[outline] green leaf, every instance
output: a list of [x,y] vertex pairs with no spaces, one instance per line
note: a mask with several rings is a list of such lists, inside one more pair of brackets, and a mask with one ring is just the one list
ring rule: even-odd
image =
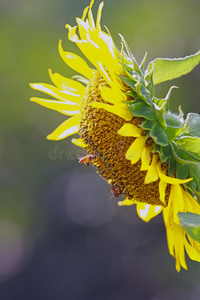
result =
[[188,176],[188,171],[189,171],[188,169],[188,165],[186,164],[182,165],[184,164],[181,164],[177,163],[176,168],[176,177],[180,179],[186,179]]
[[183,124],[183,123],[179,118],[177,115],[170,113],[166,114],[165,115],[165,120],[168,126],[173,127],[180,128]]
[[186,118],[183,130],[184,134],[190,135],[193,136],[200,137],[200,115],[196,113],[189,113]]
[[155,142],[155,143],[160,145],[163,146],[163,147],[168,145],[169,143],[168,137],[167,136],[162,126],[157,122],[153,125],[153,126],[150,131],[150,135]]
[[139,126],[143,129],[146,130],[150,130],[153,126],[155,122],[154,121],[146,120]]
[[189,186],[190,186],[194,193],[200,192],[200,164],[198,163],[194,164],[189,165],[189,177],[194,179],[190,182],[186,184]]
[[157,119],[161,126],[162,126],[165,130],[167,126],[164,118],[165,105],[165,101],[161,106],[159,106],[154,103],[155,113]]
[[192,71],[194,67],[198,65],[200,62],[200,51],[198,51],[198,52],[192,55],[184,57],[185,58],[176,58],[172,59],[166,58],[167,59],[162,58],[158,58],[149,63],[148,70],[152,67],[152,63],[154,65],[154,69],[153,78],[154,85],[165,81],[174,79],[184,75]]
[[137,97],[137,93],[135,91],[134,92],[132,88],[131,90],[129,90],[126,92],[125,93],[126,95],[134,99]]
[[166,162],[172,155],[172,151],[170,145],[163,147],[161,147],[161,152],[160,150],[161,154],[161,160],[162,162]]
[[199,242],[200,242],[200,215],[191,213],[183,213],[179,212],[178,215],[179,218],[181,223],[185,229],[186,231],[191,237]]
[[182,133],[182,127],[176,127],[168,126],[165,132],[166,132],[167,135],[170,141],[176,140],[174,139]]
[[160,155],[160,148],[163,148],[161,146],[155,143],[154,142],[154,147],[151,152],[154,153],[159,153]]
[[140,98],[141,99],[146,103],[150,105],[154,104],[153,103],[150,92],[147,89],[142,82],[141,83],[140,76],[136,85],[136,91],[138,95]]
[[178,139],[176,139],[176,143],[179,145],[188,152],[191,156],[200,161],[200,139],[199,137],[185,136]]
[[132,104],[128,102],[126,102],[127,106],[132,114],[137,117],[143,117],[149,120],[155,120],[155,116],[154,109],[150,106],[143,102],[134,103]]
[[196,164],[197,162],[197,160],[195,159],[190,155],[182,148],[175,142],[173,141],[174,142],[170,142],[170,145],[172,150],[173,156],[176,161],[177,162],[181,164]]
[[172,176],[173,172],[176,168],[176,164],[177,164],[175,159],[174,159],[173,155],[169,158],[168,162],[169,166],[169,168],[168,172],[170,177]]
[[136,83],[136,80],[133,78],[131,78],[123,76],[118,75],[123,82],[129,86],[136,92],[136,85],[135,87]]

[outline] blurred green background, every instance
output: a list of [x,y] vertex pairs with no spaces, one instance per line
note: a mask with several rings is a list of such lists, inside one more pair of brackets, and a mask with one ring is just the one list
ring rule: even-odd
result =
[[[67,31],[64,27],[66,23],[75,26],[75,17],[80,16],[90,1],[70,0],[0,0],[0,76],[1,90],[0,113],[1,117],[0,134],[0,299],[60,299],[113,300],[130,299],[173,300],[178,298],[190,300],[197,300],[200,290],[199,282],[200,264],[188,260],[189,271],[176,272],[173,259],[168,252],[162,217],[158,216],[147,225],[136,216],[134,207],[117,208],[116,201],[111,195],[109,186],[96,174],[94,169],[79,164],[77,159],[80,149],[71,144],[70,139],[56,142],[46,140],[46,135],[51,132],[65,119],[63,115],[36,105],[28,100],[31,96],[45,96],[29,88],[29,82],[49,82],[48,68],[65,76],[75,75],[64,63],[59,56],[57,48],[59,38],[63,40],[64,49],[79,53],[75,46],[67,40]],[[102,21],[109,29],[116,43],[120,47],[119,31],[125,37],[136,58],[140,61],[147,50],[148,52],[147,62],[157,57],[182,57],[194,53],[200,49],[200,38],[199,34],[200,22],[200,2],[196,0],[130,0],[126,1],[112,0],[105,0]],[[176,112],[180,103],[185,114],[192,111],[200,113],[199,97],[200,93],[200,66],[190,74],[157,87],[157,97],[165,96],[170,85],[177,85],[180,89],[172,91],[171,110]],[[100,1],[95,1],[94,9],[95,14]]]

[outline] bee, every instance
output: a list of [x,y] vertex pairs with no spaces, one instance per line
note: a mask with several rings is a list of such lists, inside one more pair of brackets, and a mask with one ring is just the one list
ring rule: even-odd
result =
[[120,187],[119,187],[115,185],[114,184],[111,188],[111,190],[112,194],[116,197],[119,197],[121,194],[122,193]]
[[94,157],[95,159],[95,154],[89,154],[83,157],[79,158],[79,163],[83,163],[88,166],[89,166],[89,164]]

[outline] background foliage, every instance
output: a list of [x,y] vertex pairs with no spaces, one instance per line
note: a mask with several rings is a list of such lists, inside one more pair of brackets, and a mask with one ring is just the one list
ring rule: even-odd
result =
[[[45,136],[64,120],[64,116],[31,103],[27,99],[40,94],[28,88],[29,82],[49,82],[48,68],[65,76],[72,76],[73,72],[64,64],[58,54],[57,48],[58,40],[62,39],[66,50],[79,52],[67,39],[67,32],[63,25],[67,23],[75,26],[75,16],[82,16],[82,11],[90,1],[70,0],[0,0],[0,76],[1,90],[0,113],[1,117],[0,130],[0,298],[8,300],[13,299],[68,299],[107,300],[130,299],[173,300],[178,298],[190,300],[197,299],[200,291],[199,282],[200,264],[188,260],[189,271],[183,271],[179,274],[175,271],[173,258],[169,256],[162,217],[158,216],[147,225],[136,216],[134,207],[118,208],[107,184],[95,174],[95,170],[78,164],[78,149],[70,143],[70,139],[58,142],[46,141]],[[196,0],[170,0],[166,1],[152,0],[105,0],[102,22],[109,28],[117,45],[120,46],[119,32],[124,35],[136,58],[140,61],[147,50],[148,52],[147,62],[157,57],[182,57],[194,53],[200,49],[199,29],[200,23],[199,16],[200,2]],[[173,91],[170,108],[176,112],[180,103],[185,114],[191,111],[200,113],[199,97],[200,93],[200,69],[198,66],[192,73],[182,78],[174,80],[173,84],[179,86],[179,90]],[[165,96],[171,82],[157,86],[157,97]],[[95,9],[100,2],[96,0]]]

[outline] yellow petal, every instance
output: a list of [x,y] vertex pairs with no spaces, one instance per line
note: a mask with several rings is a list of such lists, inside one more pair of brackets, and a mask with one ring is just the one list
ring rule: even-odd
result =
[[59,112],[63,114],[69,115],[73,115],[80,114],[80,109],[79,105],[70,105],[63,102],[59,102],[59,101],[43,99],[43,98],[32,97],[30,100],[33,102],[37,103],[43,106],[48,108]]
[[182,267],[187,270],[188,269],[187,266],[185,259],[185,244],[184,242],[185,238],[185,234],[184,229],[179,226],[175,224],[174,229],[173,227],[174,241],[175,255],[176,265],[176,269],[179,273],[180,269],[180,267]]
[[[189,241],[189,244],[187,240],[186,239],[185,246],[186,250],[188,255],[192,260],[200,262],[200,252],[196,249],[200,249],[200,243],[196,242],[194,242],[194,240],[189,236],[187,236],[187,237]],[[195,244],[197,244],[197,247],[195,247]]]
[[140,170],[143,171],[145,171],[149,169],[150,165],[151,155],[150,156],[151,150],[151,148],[149,147],[145,147],[143,151],[142,150],[141,159],[141,166]]
[[83,96],[85,93],[85,86],[84,86],[80,83],[74,80],[64,77],[57,73],[55,73],[53,74],[51,69],[49,69],[49,74],[52,81],[58,88],[65,91],[67,90],[69,94]]
[[130,206],[135,204],[134,200],[129,200],[127,197],[125,200],[121,201],[118,202],[118,206]]
[[169,211],[168,207],[163,209],[163,217],[166,229],[167,240],[169,252],[174,258],[175,255],[174,242],[173,227],[172,229],[173,219],[172,222],[169,218]]
[[82,19],[79,18],[76,18],[76,19],[78,26],[79,34],[82,40],[88,39],[87,38],[89,29],[89,25],[86,21],[85,23]]
[[183,184],[191,181],[192,179],[193,181],[193,178],[183,179],[174,178],[164,175],[159,165],[157,165],[158,175],[159,173],[159,178],[166,182],[166,183],[173,184]]
[[161,212],[163,208],[162,206],[151,205],[143,203],[141,203],[137,202],[137,212],[139,217],[146,222],[149,222],[150,220]]
[[173,210],[173,220],[178,226],[180,223],[180,221],[178,217],[178,212],[184,212],[184,203],[183,194],[181,188],[179,184],[173,184],[172,186],[171,184],[171,189],[169,198],[169,202],[171,202],[171,210]]
[[167,185],[167,183],[161,180],[160,179],[159,186],[159,190],[160,200],[165,206],[166,203],[165,198],[166,194],[165,196],[165,192]]
[[133,117],[133,116],[128,109],[125,103],[124,105],[123,103],[119,105],[111,105],[99,102],[95,102],[90,105],[95,108],[103,108],[103,109],[112,113],[126,120],[126,121],[130,121]]
[[63,122],[60,126],[56,128],[56,130],[52,132],[52,133],[47,136],[47,139],[52,140],[58,140],[63,139],[69,136],[78,132],[78,125],[80,120],[80,116],[76,116],[74,117],[68,118],[67,120]]
[[158,158],[157,155],[154,154],[153,157],[153,159],[151,164],[149,168],[148,169],[147,174],[146,174],[144,183],[146,184],[150,184],[149,183],[157,181],[159,179],[157,169],[156,167]]
[[92,9],[91,11],[93,4],[94,1],[93,0],[90,4],[90,8],[88,13],[89,23],[91,27],[95,29],[95,24],[94,19],[92,13]]
[[79,146],[83,148],[87,147],[87,143],[86,145],[82,139],[76,139],[74,138],[70,141],[77,146]]
[[52,96],[70,105],[73,105],[81,102],[82,98],[80,95],[73,94],[68,91],[62,91],[60,90],[56,87],[52,85],[48,84],[40,83],[33,83],[29,85],[34,89],[42,92]]
[[83,39],[79,39],[76,33],[76,27],[71,27],[70,25],[66,25],[69,31],[68,37],[71,41],[75,42],[81,51],[101,73],[107,82],[106,74],[104,66],[109,70],[109,77],[112,78],[111,83],[115,81],[120,86],[121,81],[117,75],[116,77],[116,73],[119,73],[121,69],[116,53],[116,48],[113,42],[111,37],[107,34],[100,31],[94,29],[92,24],[88,27],[89,24],[84,23],[78,19],[77,19],[79,30]]
[[163,216],[166,228],[167,240],[169,252],[175,259],[176,266],[176,270],[179,272],[181,268],[182,267],[187,270],[187,265],[185,259],[185,232],[183,228],[178,225],[174,223],[173,218],[169,212],[169,207],[163,209]]
[[82,58],[77,55],[73,54],[74,53],[64,51],[62,47],[62,43],[60,39],[59,44],[59,52],[62,58],[65,62],[68,65],[77,72],[81,74],[87,78],[90,79],[92,78],[94,73],[93,72],[87,64]]
[[93,3],[94,5],[94,0],[91,0],[89,8],[92,9]]
[[101,95],[103,99],[113,104],[119,103],[123,102],[127,100],[127,98],[124,92],[123,92],[118,88],[109,88],[105,86],[101,88],[100,87],[101,93]]
[[146,137],[144,136],[139,136],[141,137],[136,138],[134,142],[133,142],[129,148],[126,153],[126,159],[131,160],[131,163],[134,164],[141,158],[141,154],[145,147],[146,139]]
[[200,206],[196,200],[194,199],[190,193],[186,191],[181,187],[183,195],[185,208],[184,209],[185,212],[190,212],[195,213],[200,215]]
[[87,6],[84,10],[83,12],[82,19],[84,21],[88,12],[89,6]]
[[101,31],[101,27],[100,23],[101,21],[102,11],[104,4],[104,2],[101,2],[99,6],[97,16],[96,25],[96,29],[100,32]]
[[142,129],[132,124],[128,123],[127,123],[123,125],[118,132],[118,134],[122,136],[137,137],[141,136],[141,135],[143,131]]

